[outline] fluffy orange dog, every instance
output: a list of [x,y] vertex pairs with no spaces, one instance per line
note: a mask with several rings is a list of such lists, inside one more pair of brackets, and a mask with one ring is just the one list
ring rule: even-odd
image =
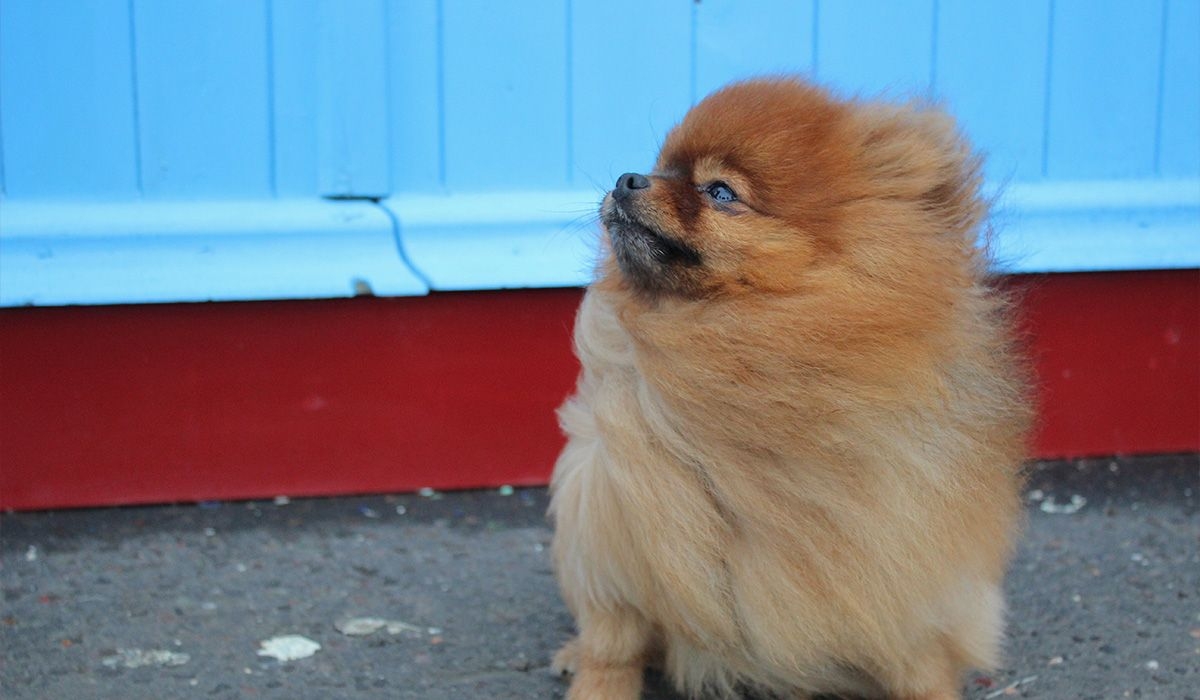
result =
[[996,662],[1003,617],[1001,582],[1018,518],[1019,466],[1028,419],[1022,373],[1011,346],[1002,300],[985,283],[985,261],[973,245],[987,209],[978,192],[979,164],[946,115],[920,106],[839,101],[803,81],[765,80],[732,85],[701,102],[669,135],[652,174],[624,174],[602,204],[607,256],[579,311],[575,339],[583,370],[576,393],[559,412],[569,440],[553,474],[554,557],[562,591],[580,632],[558,655],[556,666],[574,673],[568,697],[577,700],[632,700],[640,695],[643,667],[657,664],[684,694],[729,696],[748,689],[797,699],[820,692],[895,698],[958,698],[963,670]]

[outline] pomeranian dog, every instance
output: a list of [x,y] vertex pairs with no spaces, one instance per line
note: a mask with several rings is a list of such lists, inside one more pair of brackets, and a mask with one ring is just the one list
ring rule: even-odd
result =
[[555,467],[550,511],[556,527],[553,555],[562,592],[579,632],[555,657],[556,669],[573,673],[568,696],[574,700],[631,700],[640,696],[644,667],[655,666],[685,695],[727,697],[746,692],[790,699],[828,693],[871,698],[958,699],[965,670],[995,664],[1003,625],[1002,579],[1019,521],[1020,468],[1029,418],[1025,375],[1000,296],[987,282],[987,258],[975,245],[988,208],[979,193],[980,163],[949,117],[926,105],[845,101],[801,80],[773,79],[732,84],[697,104],[669,134],[651,174],[623,174],[601,204],[605,256],[578,313],[574,343],[583,368],[575,394],[559,411],[568,442]]

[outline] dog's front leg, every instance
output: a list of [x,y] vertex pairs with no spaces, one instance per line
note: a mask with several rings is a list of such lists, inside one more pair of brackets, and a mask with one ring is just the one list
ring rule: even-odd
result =
[[568,643],[556,658],[556,666],[575,673],[567,696],[568,700],[636,700],[640,697],[644,671],[651,643],[652,629],[641,615],[629,608],[623,607],[609,610],[595,609],[581,612],[579,617],[580,633],[578,638]]

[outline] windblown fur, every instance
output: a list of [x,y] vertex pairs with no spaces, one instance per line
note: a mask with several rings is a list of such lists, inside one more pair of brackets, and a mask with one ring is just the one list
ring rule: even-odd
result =
[[986,284],[984,260],[975,243],[987,209],[978,192],[979,163],[945,114],[923,105],[840,101],[804,82],[784,79],[737,83],[703,100],[668,136],[653,173],[604,199],[605,258],[578,314],[574,343],[583,366],[576,393],[559,412],[568,439],[553,476],[554,557],[563,595],[579,626],[579,636],[561,651],[556,663],[574,672],[570,699],[629,700],[639,697],[643,667],[656,664],[687,695],[729,696],[748,688],[794,698],[822,692],[893,698],[957,698],[963,671],[996,663],[1002,628],[1001,582],[1018,520],[1019,467],[1028,420],[1022,372],[1013,352],[1002,299]]

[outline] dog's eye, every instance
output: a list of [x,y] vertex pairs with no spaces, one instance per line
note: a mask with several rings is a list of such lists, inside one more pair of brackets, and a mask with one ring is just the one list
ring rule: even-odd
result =
[[705,192],[716,201],[722,203],[734,202],[738,199],[736,193],[724,182],[718,181],[710,184],[705,188]]

